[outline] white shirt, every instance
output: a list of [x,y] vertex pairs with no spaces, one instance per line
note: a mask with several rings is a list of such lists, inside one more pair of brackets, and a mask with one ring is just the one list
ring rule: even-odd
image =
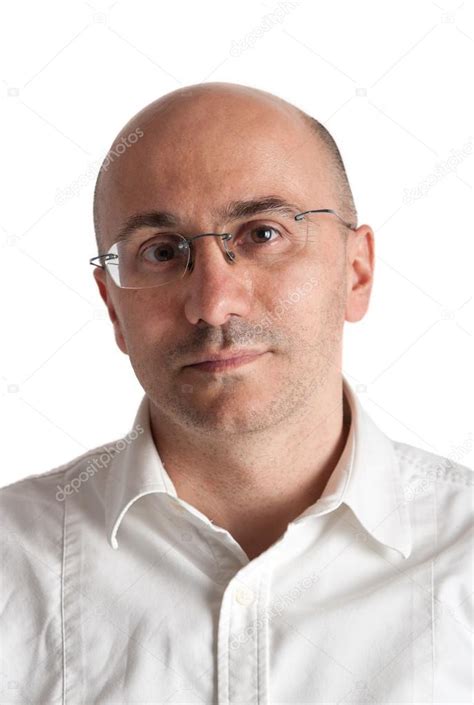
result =
[[473,548],[472,525],[473,471],[415,447],[391,440],[373,423],[343,376],[343,387],[353,417],[346,445],[320,499],[298,516],[274,544],[251,561],[230,533],[178,496],[150,435],[147,396],[143,397],[131,433],[118,441],[93,450],[54,470],[26,478],[0,490],[2,541],[0,703],[55,705],[190,703],[245,705],[283,703],[470,703],[473,698],[472,637]]

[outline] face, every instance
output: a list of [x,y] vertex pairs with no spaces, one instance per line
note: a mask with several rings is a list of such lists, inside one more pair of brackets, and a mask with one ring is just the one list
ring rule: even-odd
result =
[[[164,286],[135,290],[118,288],[102,269],[95,268],[94,275],[114,326],[117,344],[129,357],[137,378],[150,399],[158,419],[201,433],[243,433],[273,427],[288,421],[323,395],[327,384],[339,377],[341,368],[341,345],[344,320],[360,320],[367,308],[372,280],[373,252],[371,228],[361,225],[357,232],[348,231],[347,248],[334,216],[325,216],[318,226],[317,235],[300,254],[269,268],[251,268],[240,262],[230,265],[217,238],[207,237],[194,241],[194,271]],[[145,123],[144,136],[109,168],[104,193],[102,228],[105,250],[114,242],[119,228],[130,215],[143,211],[164,210],[180,215],[182,235],[228,231],[233,224],[217,219],[213,212],[232,201],[275,195],[301,206],[301,210],[338,207],[326,156],[314,137],[292,112],[276,103],[238,98],[206,98],[174,111],[169,104]],[[205,371],[187,366],[205,353],[227,347],[267,351],[245,365],[218,371]],[[141,228],[139,236],[152,237],[157,228]]]

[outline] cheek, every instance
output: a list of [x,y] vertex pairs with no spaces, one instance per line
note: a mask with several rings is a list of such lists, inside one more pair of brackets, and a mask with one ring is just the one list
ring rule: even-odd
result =
[[265,286],[255,286],[255,303],[252,318],[256,324],[260,324],[262,331],[267,331],[267,339],[283,350],[290,354],[299,346],[299,342],[310,337],[314,321],[314,310],[317,306],[318,297],[317,293],[317,279],[311,268],[300,266],[282,268],[274,272],[274,276],[267,278]]
[[345,302],[346,293],[343,272],[340,267],[324,266],[308,259],[288,269],[278,277],[278,284],[273,288],[271,304],[274,314],[273,318],[276,326],[280,325],[293,333],[296,338],[304,338],[310,341],[316,332],[319,339],[325,332],[340,330],[344,320]]
[[150,346],[156,347],[157,341],[176,319],[176,315],[171,307],[168,297],[162,296],[158,297],[155,292],[136,291],[127,293],[127,297],[122,300],[119,313],[122,331],[128,347],[138,355],[142,355]]

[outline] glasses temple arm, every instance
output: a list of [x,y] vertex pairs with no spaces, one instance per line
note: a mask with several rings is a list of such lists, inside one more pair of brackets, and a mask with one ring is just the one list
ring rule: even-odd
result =
[[331,209],[318,209],[316,210],[310,210],[297,214],[295,217],[296,220],[301,220],[306,214],[313,213],[329,213],[334,215],[347,227],[352,230],[356,230],[358,226],[354,223],[350,223],[346,221],[335,211]]

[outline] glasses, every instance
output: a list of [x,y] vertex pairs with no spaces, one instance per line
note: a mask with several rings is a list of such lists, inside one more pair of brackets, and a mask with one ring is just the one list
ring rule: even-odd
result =
[[303,251],[307,244],[315,240],[321,226],[321,215],[327,214],[336,216],[345,227],[356,231],[356,225],[346,221],[333,209],[321,209],[298,212],[287,209],[260,213],[258,219],[250,220],[246,219],[235,226],[230,233],[204,233],[188,237],[176,232],[156,232],[150,237],[137,232],[120,241],[115,242],[107,252],[90,259],[90,264],[104,268],[118,287],[128,289],[138,289],[161,286],[183,277],[194,269],[194,241],[203,237],[217,237],[227,261],[232,264],[241,263],[248,267],[266,268],[285,263]]

